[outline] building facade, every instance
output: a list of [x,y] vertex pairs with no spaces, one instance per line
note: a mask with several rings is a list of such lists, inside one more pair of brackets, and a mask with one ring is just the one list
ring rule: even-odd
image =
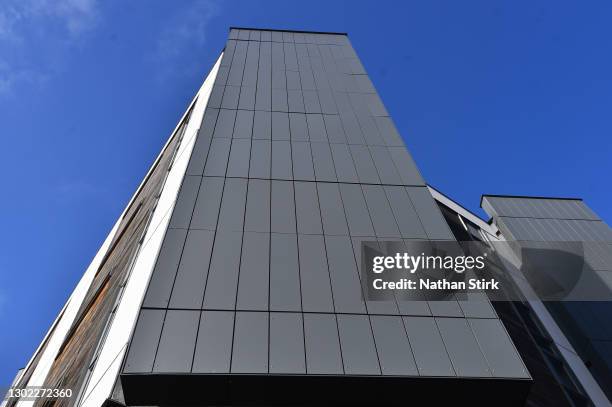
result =
[[[9,399],[8,405],[100,406],[105,405],[402,405],[413,398],[473,405],[607,405],[605,374],[610,365],[600,361],[611,336],[595,336],[585,328],[577,335],[588,345],[574,349],[564,333],[568,328],[555,325],[555,313],[540,304],[508,302],[492,303],[485,297],[379,301],[365,300],[359,268],[361,242],[449,241],[483,239],[517,239],[517,230],[500,197],[484,197],[484,206],[496,223],[484,223],[426,184],[345,34],[232,28],[223,51],[160,154],[31,360],[15,379],[15,387],[36,386],[73,389],[73,397],[50,400]],[[612,241],[610,230],[601,220],[593,239]],[[598,367],[592,374],[582,360],[594,349],[590,357]]]

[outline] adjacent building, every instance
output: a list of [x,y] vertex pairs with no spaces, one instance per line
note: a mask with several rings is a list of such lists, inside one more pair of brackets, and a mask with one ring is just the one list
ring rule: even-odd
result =
[[[575,239],[601,241],[601,271],[611,267],[612,231],[580,201],[483,196],[483,207],[494,218],[487,223],[426,184],[396,129],[346,34],[231,28],[226,45],[179,123],[34,355],[15,380],[15,387],[36,386],[73,389],[73,397],[50,400],[10,399],[8,405],[100,406],[105,405],[403,405],[414,399],[474,405],[553,406],[610,405],[610,310],[607,304],[555,307],[528,301],[490,302],[484,295],[468,299],[364,301],[359,271],[361,241],[468,240]],[[577,316],[587,314],[600,319],[598,325]]]

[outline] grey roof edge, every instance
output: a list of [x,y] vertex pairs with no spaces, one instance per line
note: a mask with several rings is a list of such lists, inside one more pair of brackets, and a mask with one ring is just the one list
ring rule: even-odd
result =
[[285,32],[299,33],[314,34],[341,35],[348,36],[347,32],[335,32],[319,31],[305,30],[283,29],[259,28],[250,27],[230,26],[228,30],[236,29],[240,30],[241,29],[245,30],[262,31]]
[[[457,205],[477,218],[489,224],[492,224],[493,220],[492,218],[486,219],[470,210],[437,188],[428,183],[427,182],[426,186],[433,189]],[[482,196],[481,198],[481,207],[482,205]]]
[[496,194],[482,194],[480,200],[480,207],[482,207],[483,199],[487,197],[508,198],[532,199],[549,200],[566,200],[579,201],[583,201],[583,198],[573,197],[564,197],[536,196],[518,195]]

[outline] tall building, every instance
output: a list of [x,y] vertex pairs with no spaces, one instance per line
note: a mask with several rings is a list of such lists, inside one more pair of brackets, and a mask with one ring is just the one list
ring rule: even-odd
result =
[[[491,303],[484,294],[464,298],[376,301],[365,300],[359,268],[363,241],[386,242],[516,239],[519,227],[501,197],[485,196],[483,205],[496,221],[487,224],[434,189],[428,188],[345,34],[232,28],[226,45],[181,120],[30,361],[15,378],[15,387],[72,388],[72,398],[9,399],[8,405],[112,406],[127,405],[403,405],[414,399],[474,405],[550,406],[610,405],[602,388],[610,385],[584,365],[585,355],[595,347],[603,356],[610,336],[596,338],[583,328],[585,351],[571,345],[553,311],[528,301]],[[610,229],[599,220],[596,239],[612,241]],[[593,359],[602,375],[612,365]],[[581,216],[597,216],[585,208]]]
[[[579,301],[538,301],[527,291],[530,287],[521,281],[515,286],[525,287],[523,300],[493,302],[494,308],[502,320],[534,380],[526,401],[532,405],[609,405],[612,398],[612,336],[609,322],[612,317],[612,302],[599,300]],[[515,249],[531,242],[557,244],[580,242],[584,249],[585,261],[603,281],[597,283],[609,290],[612,285],[608,279],[612,266],[612,231],[581,199],[514,196],[482,195],[481,206],[491,218],[487,223],[440,192],[430,186],[430,190],[457,239],[463,241],[480,241],[492,244],[503,252],[507,273],[516,277],[520,262]]]

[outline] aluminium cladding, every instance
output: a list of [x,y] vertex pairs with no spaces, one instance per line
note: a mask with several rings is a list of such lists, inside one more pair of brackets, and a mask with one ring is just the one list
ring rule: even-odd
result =
[[[361,241],[416,239],[453,240],[453,236],[346,35],[338,33],[231,29],[221,63],[179,195],[142,307],[121,376],[126,399],[146,403],[162,396],[150,387],[215,383],[228,390],[233,384],[282,383],[293,389],[292,376],[322,388],[321,376],[354,390],[365,384],[402,384],[420,377],[471,383],[477,378],[487,378],[491,386],[517,385],[519,397],[530,376],[489,301],[363,301],[357,265]],[[221,389],[208,400],[224,400]],[[360,378],[389,378],[362,383]]]

